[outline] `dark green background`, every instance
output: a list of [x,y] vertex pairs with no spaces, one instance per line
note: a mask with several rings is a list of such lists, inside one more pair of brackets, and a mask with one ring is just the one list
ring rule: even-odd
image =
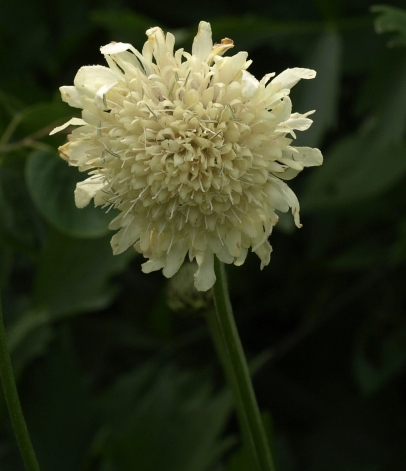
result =
[[[278,471],[404,471],[406,467],[406,319],[405,315],[406,223],[406,13],[391,10],[381,17],[380,28],[393,33],[376,34],[373,23],[379,15],[370,11],[373,2],[362,0],[281,0],[244,3],[221,0],[161,2],[2,0],[0,21],[0,271],[3,306],[12,355],[23,406],[42,471],[254,471],[240,445],[240,438],[229,393],[207,331],[204,316],[186,307],[183,313],[175,313],[167,305],[167,280],[159,273],[141,274],[141,259],[130,250],[116,258],[111,255],[107,218],[101,210],[76,210],[72,191],[81,175],[58,158],[56,148],[64,142],[65,134],[48,137],[49,131],[76,112],[60,102],[59,86],[72,84],[75,73],[81,65],[104,64],[99,48],[113,40],[131,43],[140,50],[145,39],[145,30],[156,25],[175,33],[179,47],[189,48],[200,19],[212,22],[214,41],[227,37],[234,39],[234,52],[247,49],[254,62],[249,70],[257,76],[295,66],[316,68],[317,79],[299,83],[292,92],[294,111],[317,110],[312,128],[298,136],[297,144],[321,148],[326,160],[322,167],[306,170],[290,184],[301,201],[303,229],[295,229],[290,215],[283,215],[270,240],[274,249],[270,265],[260,272],[258,258],[251,254],[243,267],[228,269],[233,306],[244,346],[254,373],[254,383],[276,457]],[[7,471],[23,470],[4,402],[0,397],[0,470]],[[389,5],[406,8],[404,0]]]

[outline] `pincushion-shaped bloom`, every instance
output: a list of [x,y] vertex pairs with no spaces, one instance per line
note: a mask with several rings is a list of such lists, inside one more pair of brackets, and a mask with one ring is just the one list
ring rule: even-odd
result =
[[301,79],[315,78],[314,70],[298,68],[288,69],[279,75],[267,74],[259,81],[246,70],[250,64],[244,51],[229,57],[221,56],[234,45],[229,38],[213,45],[210,24],[201,22],[190,54],[181,49],[174,52],[174,36],[155,26],[146,32],[148,38],[141,53],[129,44],[112,43],[101,48],[109,67],[87,65],[79,70],[72,86],[61,86],[62,99],[71,106],[82,109],[82,119],[74,118],[52,132],[58,131],[70,125],[79,125],[68,137],[69,142],[59,148],[61,157],[82,171],[90,171],[90,177],[78,184],[74,194],[77,207],[85,207],[93,198],[96,206],[119,209],[119,214],[110,224],[110,229],[118,231],[111,240],[113,251],[117,255],[132,245],[149,260],[142,265],[144,273],[162,269],[165,277],[171,277],[178,271],[188,253],[190,260],[196,259],[198,267],[194,277],[197,290],[206,291],[215,283],[213,256],[226,263],[243,264],[249,248],[259,256],[262,268],[269,263],[271,250],[268,239],[278,219],[275,210],[286,212],[290,207],[296,224],[300,228],[298,199],[284,181],[292,179],[305,167],[322,164],[322,155],[318,149],[290,146],[297,130],[304,131],[313,123],[308,117],[313,111],[303,114],[293,113],[289,91]]

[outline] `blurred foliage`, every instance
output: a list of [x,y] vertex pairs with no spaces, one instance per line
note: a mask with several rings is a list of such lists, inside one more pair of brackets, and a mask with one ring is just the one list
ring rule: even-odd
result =
[[[129,0],[87,0],[76,2],[39,0],[3,2],[0,29],[2,47],[0,87],[0,277],[10,348],[28,423],[43,471],[158,471],[244,471],[250,468],[240,441],[231,399],[207,332],[204,318],[181,293],[175,294],[160,273],[141,274],[140,261],[131,250],[115,258],[111,254],[106,214],[93,208],[75,209],[72,190],[81,176],[58,158],[56,148],[64,142],[64,135],[49,136],[49,131],[69,118],[73,111],[60,101],[58,86],[71,84],[80,65],[104,63],[98,48],[112,40],[130,42],[141,49],[146,29],[156,24],[174,32],[179,47],[189,47],[200,19],[211,21],[215,41],[227,36],[235,40],[235,50],[248,50],[253,62],[250,70],[257,76],[295,66],[316,68],[318,79],[297,85],[292,93],[295,111],[317,110],[312,128],[297,139],[298,144],[321,147],[326,164],[301,175],[293,184],[302,206],[303,231],[294,230],[290,216],[283,215],[272,237],[273,252],[271,264],[261,273],[256,256],[250,256],[243,267],[229,269],[232,298],[243,342],[255,374],[255,385],[262,411],[273,414],[268,423],[280,471],[404,471],[406,467],[406,293],[406,12],[403,1],[375,6],[368,0],[259,1],[246,4],[221,0],[136,3]],[[0,470],[7,471],[23,470],[3,400],[0,396]],[[183,314],[170,309],[181,302]]]
[[380,13],[382,14],[375,20],[375,28],[378,33],[387,32],[395,32],[399,34],[387,43],[390,46],[406,45],[406,11],[389,6],[381,5],[376,5],[371,8],[371,12]]

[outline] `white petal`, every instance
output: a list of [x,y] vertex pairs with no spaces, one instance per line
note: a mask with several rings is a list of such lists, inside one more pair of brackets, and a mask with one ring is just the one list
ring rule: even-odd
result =
[[241,250],[240,254],[234,261],[234,265],[236,266],[240,266],[244,264],[246,258],[248,253],[248,249],[243,247]]
[[108,228],[111,230],[117,230],[121,228],[122,226],[121,222],[123,218],[123,213],[120,213],[110,222]]
[[260,269],[262,270],[265,266],[269,264],[272,250],[272,248],[269,243],[265,241],[253,251],[257,254],[261,261]]
[[280,126],[286,126],[293,130],[298,130],[302,131],[306,130],[310,127],[313,122],[311,119],[307,118],[307,117],[315,112],[315,109],[304,114],[296,113],[291,114],[291,115],[287,120],[282,123],[280,123]]
[[194,39],[192,49],[192,55],[198,57],[202,61],[206,61],[206,60],[212,51],[213,46],[212,39],[212,33],[210,23],[201,21],[198,28],[198,32]]
[[87,164],[88,158],[87,151],[88,151],[94,148],[94,143],[90,140],[74,140],[76,141],[71,141],[67,143],[68,147],[68,151],[69,158],[72,164],[81,166]]
[[273,79],[270,83],[281,83],[281,87],[284,88],[290,89],[302,79],[311,79],[315,77],[316,73],[314,70],[302,68],[293,68],[291,69],[287,69]]
[[230,57],[216,57],[215,62],[219,72],[218,76],[215,76],[216,81],[221,82],[227,85],[235,79],[237,74],[246,68],[246,60],[249,53],[242,51]]
[[132,44],[127,43],[115,42],[111,42],[111,43],[100,48],[101,53],[110,55],[111,54],[117,54],[119,53],[133,48]]
[[263,77],[260,82],[262,84],[260,85],[266,86],[266,85],[270,79],[271,78],[275,76],[275,75],[274,71],[273,73],[269,73],[263,76]]
[[234,257],[239,257],[241,250],[241,232],[237,227],[233,227],[232,229],[227,232],[225,238],[225,242],[230,254]]
[[179,241],[178,243],[173,245],[169,253],[166,258],[165,266],[163,270],[163,275],[167,278],[172,277],[179,269],[183,263],[185,257],[188,249],[187,245],[183,243],[184,247]]
[[165,266],[165,257],[161,257],[163,258],[151,259],[141,265],[143,274],[144,273],[150,273],[150,272],[159,270]]
[[91,200],[96,194],[96,192],[105,186],[104,179],[102,181],[99,176],[93,176],[83,181],[76,184],[76,188],[74,192],[75,199],[75,203],[78,208],[83,208],[89,204]]
[[242,79],[241,90],[244,97],[248,98],[252,98],[255,94],[257,90],[259,85],[259,81],[250,73],[245,70],[244,70],[242,75]]
[[272,112],[275,116],[278,123],[279,123],[283,126],[285,122],[289,119],[290,119],[292,110],[292,104],[291,100],[289,96],[285,96],[283,101],[281,102],[274,108]]
[[220,252],[216,253],[217,258],[222,262],[225,263],[229,264],[233,263],[234,259],[234,258],[229,252],[226,246],[222,246],[222,248]]
[[106,101],[105,97],[106,93],[118,83],[116,80],[115,82],[108,84],[104,85],[96,92],[95,99],[95,103],[98,108],[102,110],[104,110],[109,107],[106,106]]
[[84,125],[88,124],[82,119],[78,118],[72,118],[67,122],[60,126],[53,129],[49,134],[52,135],[66,128],[71,125]]
[[271,173],[279,178],[283,180],[291,180],[296,177],[301,170],[294,170],[293,168],[289,167],[285,167],[283,170],[279,171],[272,171]]
[[96,94],[99,89],[105,85],[117,82],[117,75],[110,69],[106,67],[100,66],[85,66],[80,68],[74,80],[74,84],[79,93],[83,93],[87,96],[93,98]]
[[63,86],[59,88],[59,89],[61,93],[61,97],[63,101],[69,104],[70,106],[78,108],[82,108],[82,106],[79,93],[74,86]]
[[[146,72],[149,74],[149,68],[146,60],[140,52],[136,49],[129,43],[117,43],[113,42],[105,46],[101,47],[101,51],[105,56],[114,55],[119,55],[117,59],[123,58],[138,68],[140,63],[141,63]],[[106,57],[106,59],[110,66],[114,68],[114,67],[110,58]],[[139,62],[139,64],[136,59],[131,57],[131,56],[135,55]],[[125,51],[130,50],[133,54],[125,52]]]
[[295,147],[296,152],[294,153],[292,158],[296,161],[300,162],[304,167],[317,166],[323,164],[323,156],[319,149],[315,148],[305,147]]
[[287,157],[282,157],[278,159],[280,162],[287,165],[291,168],[299,172],[303,170],[303,165],[299,162],[297,162],[293,157],[292,159],[292,155],[286,154],[284,151],[283,156],[287,155]]
[[295,194],[288,185],[279,179],[270,177],[270,178],[283,196],[286,202],[291,208],[292,214],[294,218],[295,224],[298,228],[302,227],[301,222],[300,224],[299,209],[300,209],[299,202]]
[[153,54],[156,60],[157,65],[164,63],[168,52],[166,38],[165,40],[165,35],[162,29],[158,27],[153,27],[146,31],[146,35],[148,36],[148,40],[153,46]]
[[280,185],[275,183],[275,179],[270,178],[271,183],[264,188],[270,201],[273,207],[280,211],[285,212],[289,211],[289,205],[280,189]]
[[172,55],[173,55],[173,51],[175,44],[175,37],[172,33],[168,32],[166,35],[166,43],[168,52]]
[[113,236],[110,243],[114,254],[115,255],[121,254],[131,246],[135,244],[139,238],[141,230],[140,222],[135,219],[131,219],[118,233]]
[[214,256],[212,251],[208,248],[204,253],[200,253],[196,255],[196,260],[199,266],[198,271],[194,274],[195,281],[194,285],[198,291],[206,291],[210,289],[214,284],[216,280],[214,269]]

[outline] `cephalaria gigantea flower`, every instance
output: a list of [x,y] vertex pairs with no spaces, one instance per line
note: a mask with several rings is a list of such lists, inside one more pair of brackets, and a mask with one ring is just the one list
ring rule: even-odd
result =
[[314,70],[299,68],[288,69],[276,76],[272,73],[266,75],[259,81],[247,70],[250,64],[245,51],[229,57],[222,56],[234,44],[227,38],[213,45],[210,23],[201,22],[190,54],[181,49],[174,51],[175,37],[155,26],[146,32],[148,39],[140,53],[130,44],[113,42],[100,49],[109,66],[87,66],[80,68],[74,80],[74,86],[61,86],[62,99],[71,106],[82,110],[82,119],[74,118],[52,132],[57,132],[70,125],[78,126],[68,137],[68,143],[59,148],[61,157],[80,170],[89,172],[90,177],[76,185],[75,202],[79,208],[85,207],[93,199],[96,206],[118,209],[119,213],[110,223],[110,229],[118,231],[112,238],[111,243],[114,254],[119,254],[132,246],[148,260],[142,265],[145,273],[161,269],[166,277],[171,277],[178,271],[186,256],[196,260],[195,287],[202,292],[210,289],[215,281],[213,262],[215,256],[224,263],[243,264],[250,248],[261,259],[261,269],[270,262],[271,247],[267,239],[278,220],[277,211],[287,212],[290,207],[296,224],[300,228],[298,199],[285,182],[293,178],[305,167],[322,164],[322,155],[318,149],[291,146],[296,130],[305,131],[311,124],[310,111],[304,114],[293,113],[289,90],[301,79],[315,78]]

